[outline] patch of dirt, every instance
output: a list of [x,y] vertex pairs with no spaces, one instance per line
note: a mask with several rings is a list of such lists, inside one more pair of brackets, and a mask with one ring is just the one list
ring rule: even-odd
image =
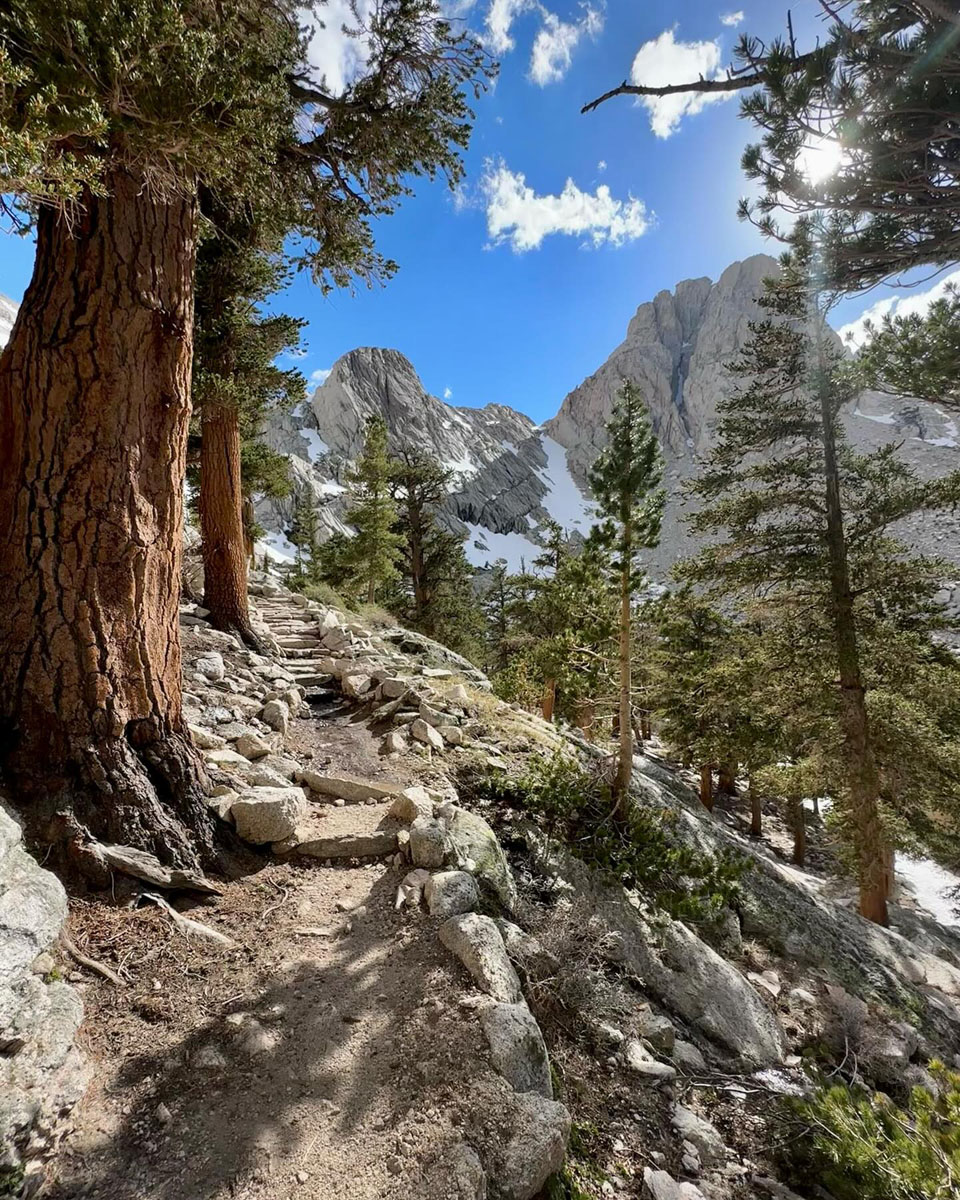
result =
[[[118,971],[129,981],[123,989],[85,972],[79,977],[86,1011],[81,1044],[95,1064],[95,1081],[73,1116],[75,1129],[53,1167],[47,1195],[58,1200],[290,1200],[294,1197],[429,1200],[446,1194],[438,1158],[469,1120],[471,1089],[484,1072],[485,1046],[475,1016],[461,1005],[467,975],[436,939],[435,922],[422,913],[393,907],[403,871],[383,863],[323,868],[313,860],[270,862],[202,905],[177,907],[240,944],[235,950],[180,934],[167,913],[147,902],[133,909],[81,896],[71,900],[70,936],[81,951]],[[330,770],[412,783],[416,764],[383,764],[364,726],[299,721],[291,732],[287,751],[328,751]],[[381,809],[321,805],[328,828]]]

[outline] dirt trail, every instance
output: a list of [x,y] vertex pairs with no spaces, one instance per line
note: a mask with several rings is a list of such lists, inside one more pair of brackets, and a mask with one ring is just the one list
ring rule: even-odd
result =
[[[71,904],[71,937],[90,955],[121,969],[130,981],[123,989],[84,973],[84,1047],[96,1064],[96,1080],[73,1117],[75,1127],[55,1165],[48,1195],[59,1200],[98,1196],[108,1200],[284,1200],[293,1196],[358,1200],[439,1195],[425,1175],[467,1112],[469,1059],[480,1052],[476,1022],[465,1024],[458,1003],[466,976],[437,940],[432,921],[423,914],[393,908],[397,886],[405,871],[383,862],[330,867],[308,860],[276,861],[264,854],[261,868],[225,886],[223,895],[186,911],[240,944],[234,951],[178,934],[167,915],[150,903],[131,909],[75,897]],[[293,722],[285,750],[315,768],[404,783],[434,772],[402,759],[385,771],[369,730],[342,717],[328,722],[313,718]],[[364,822],[364,807],[336,809],[337,825]]]

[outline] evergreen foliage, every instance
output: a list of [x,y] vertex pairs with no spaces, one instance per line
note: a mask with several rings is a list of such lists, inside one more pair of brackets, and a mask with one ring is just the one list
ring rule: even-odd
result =
[[935,300],[924,314],[885,315],[878,325],[867,322],[868,341],[858,352],[855,365],[856,375],[862,386],[902,396],[911,396],[954,411],[960,409],[960,295],[952,286],[944,296]]
[[679,918],[697,921],[709,921],[736,896],[746,864],[737,856],[725,854],[715,857],[684,844],[676,813],[652,812],[636,802],[626,810],[621,821],[611,821],[615,798],[611,785],[569,758],[559,754],[550,759],[534,757],[525,773],[513,779],[501,774],[485,776],[475,785],[484,794],[533,818],[548,835],[560,839],[579,857],[604,871],[612,879],[638,892],[649,902]]
[[356,530],[347,550],[347,560],[351,565],[355,579],[364,592],[367,604],[375,603],[378,590],[394,582],[399,576],[399,563],[402,550],[402,539],[395,529],[398,519],[398,510],[390,488],[393,466],[388,451],[388,433],[385,421],[378,415],[368,419],[363,450],[353,469],[348,473],[347,480],[352,492],[345,519]]
[[[889,446],[867,455],[855,453],[846,443],[840,414],[854,386],[825,330],[820,312],[811,311],[798,260],[782,279],[770,284],[764,303],[770,316],[752,325],[752,340],[733,369],[745,383],[720,408],[717,446],[691,490],[702,504],[690,521],[694,531],[714,540],[684,571],[686,577],[751,605],[774,622],[788,620],[793,645],[805,655],[806,694],[826,721],[816,748],[822,762],[840,767],[830,773],[842,820],[857,852],[862,896],[882,891],[882,861],[896,834],[896,821],[881,818],[883,763],[870,721],[870,705],[863,698],[871,682],[868,649],[899,629],[926,638],[939,621],[934,601],[941,565],[908,552],[891,534],[891,526],[908,514],[945,507],[960,498],[960,473],[929,483],[920,480]],[[909,774],[909,763],[898,762],[897,771]]]
[[921,1086],[913,1089],[906,1109],[901,1109],[883,1094],[869,1094],[861,1088],[837,1084],[819,1087],[812,1098],[794,1105],[809,1131],[804,1147],[810,1160],[801,1164],[806,1178],[818,1177],[838,1200],[946,1200],[960,1191],[960,1074],[934,1061],[929,1065],[937,1086],[936,1096]]
[[398,510],[396,531],[401,540],[400,578],[394,586],[394,595],[385,599],[385,604],[407,624],[474,660],[481,660],[484,634],[483,615],[474,586],[474,572],[465,555],[462,537],[442,527],[439,516],[452,474],[422,450],[403,446],[394,461],[391,474],[391,487]]
[[310,66],[309,41],[326,10],[314,0],[239,0],[227,7],[208,0],[12,0],[0,12],[0,153],[2,189],[28,208],[82,204],[85,191],[109,192],[113,172],[132,171],[158,192],[194,194],[203,187],[231,206],[252,204],[298,237],[299,257],[322,287],[345,286],[354,276],[372,280],[392,273],[394,265],[375,252],[370,221],[393,211],[399,198],[409,193],[411,176],[445,174],[453,185],[459,179],[472,116],[465,94],[482,89],[494,71],[476,39],[443,21],[431,0],[385,0],[365,19],[354,5],[354,34],[366,42],[366,65],[337,97],[329,94]]

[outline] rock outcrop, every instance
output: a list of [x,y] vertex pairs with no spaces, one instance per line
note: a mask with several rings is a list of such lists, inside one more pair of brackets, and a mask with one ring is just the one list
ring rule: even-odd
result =
[[88,1080],[88,1068],[74,1041],[84,1010],[77,991],[62,980],[51,952],[67,917],[67,900],[63,887],[54,875],[41,868],[23,846],[19,823],[0,805],[0,1185],[6,1171],[12,1178],[21,1172],[28,1178],[53,1151],[64,1128],[64,1120],[81,1095]]

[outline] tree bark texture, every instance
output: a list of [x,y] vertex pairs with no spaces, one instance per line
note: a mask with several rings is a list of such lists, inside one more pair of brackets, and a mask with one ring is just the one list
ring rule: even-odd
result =
[[736,766],[730,762],[724,761],[719,764],[718,773],[718,791],[725,795],[733,797],[737,795],[736,774]]
[[196,866],[195,841],[211,846],[214,826],[204,801],[203,769],[182,718],[178,608],[181,584],[183,483],[189,415],[196,213],[190,199],[152,199],[139,179],[119,172],[108,179],[109,196],[88,199],[74,226],[51,210],[40,211],[34,273],[0,367],[0,763],[18,804],[38,830],[53,829],[55,815],[103,840],[146,848],[165,862]]
[[806,825],[805,810],[802,801],[792,799],[790,803],[789,814],[794,840],[792,859],[794,864],[801,867],[805,867],[806,847]]
[[859,864],[859,908],[862,916],[883,925],[887,925],[885,839],[879,811],[879,774],[871,742],[860,664],[856,622],[845,539],[834,421],[825,381],[821,386],[821,414],[824,444],[825,483],[831,600],[840,685],[840,719],[846,756],[851,812],[855,829]]
[[708,811],[712,811],[714,803],[713,781],[712,777],[713,773],[711,764],[702,764],[700,768],[700,782],[699,793],[701,802]]
[[545,721],[552,722],[554,715],[556,699],[556,678],[549,678],[545,681],[541,701],[541,708],[542,716]]
[[236,634],[251,648],[262,652],[262,647],[251,626],[249,613],[241,467],[241,443],[238,412],[234,405],[219,404],[212,401],[201,406],[201,460],[199,501],[204,579],[204,607],[210,611],[209,620],[215,628]]
[[762,835],[762,801],[759,792],[750,781],[749,792],[751,804],[751,815],[750,836],[759,837]]

